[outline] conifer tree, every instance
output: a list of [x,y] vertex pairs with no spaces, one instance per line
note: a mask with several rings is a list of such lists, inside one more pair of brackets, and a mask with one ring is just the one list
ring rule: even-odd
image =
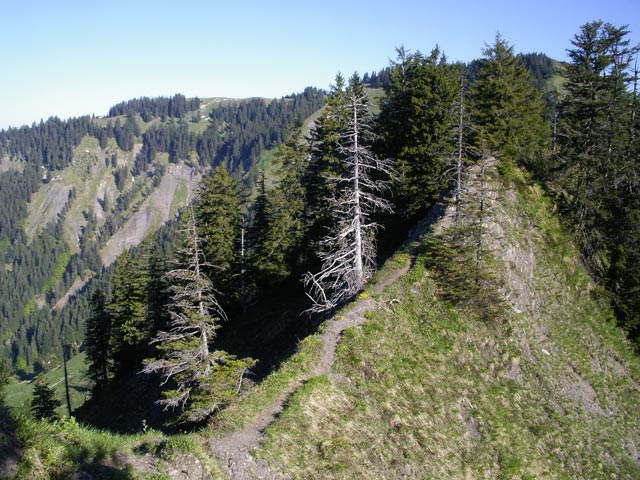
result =
[[320,245],[327,232],[335,229],[335,219],[326,205],[326,199],[335,194],[335,187],[329,179],[343,175],[344,167],[339,149],[340,134],[344,131],[348,122],[348,113],[345,109],[346,99],[344,76],[338,74],[325,102],[325,110],[315,123],[310,134],[310,152],[308,164],[303,177],[303,183],[306,194],[306,233],[304,243],[306,247],[304,255],[309,265],[315,266]]
[[375,269],[376,254],[375,235],[378,225],[372,220],[372,214],[378,210],[391,210],[390,204],[383,195],[388,188],[388,180],[392,173],[391,161],[376,156],[371,150],[372,136],[367,98],[358,75],[354,73],[334,114],[331,110],[327,115],[346,115],[347,122],[344,128],[337,131],[336,153],[342,165],[340,176],[325,177],[332,189],[332,196],[325,199],[335,220],[335,228],[323,239],[319,256],[322,262],[321,270],[314,274],[309,272],[303,277],[307,293],[314,303],[308,311],[319,312],[334,308],[351,298],[360,291]]
[[101,290],[96,290],[90,300],[90,307],[91,315],[87,320],[85,326],[85,347],[87,367],[87,374],[94,384],[94,390],[98,390],[104,387],[109,381],[109,373],[111,369],[111,360],[109,354],[110,349],[111,325],[111,320],[106,308],[105,297]]
[[429,266],[437,272],[436,279],[440,287],[441,295],[447,300],[462,307],[470,308],[484,320],[492,320],[504,304],[498,288],[498,283],[492,265],[492,255],[487,246],[487,219],[491,209],[490,194],[490,172],[495,170],[495,159],[483,155],[476,163],[464,167],[456,200],[454,221],[442,232],[430,238],[427,257]]
[[59,402],[55,400],[55,393],[52,387],[44,381],[43,377],[39,377],[36,381],[32,395],[31,410],[35,418],[39,420],[55,420],[57,417],[56,408],[59,404]]
[[460,68],[458,73],[459,77],[458,94],[452,110],[452,120],[451,141],[453,148],[449,157],[445,157],[442,175],[446,182],[451,187],[450,196],[453,200],[455,209],[454,223],[458,226],[461,220],[462,206],[466,192],[464,188],[469,176],[469,168],[473,151],[469,141],[474,130],[467,98],[467,83],[464,69]]
[[385,89],[386,94],[382,101],[377,131],[379,135],[378,148],[382,155],[395,160],[398,174],[393,184],[394,198],[399,217],[405,222],[414,221],[424,215],[445,186],[441,176],[447,156],[453,149],[450,135],[452,123],[452,108],[456,95],[456,82],[455,71],[446,61],[446,57],[436,46],[426,58],[421,52],[409,53],[401,46],[397,51],[397,59],[391,64],[390,83]]
[[143,243],[142,247],[141,262],[145,265],[147,272],[145,310],[146,322],[149,326],[150,335],[154,335],[156,331],[167,328],[169,324],[167,305],[169,295],[165,275],[168,267],[165,258],[163,258],[160,245],[151,238]]
[[240,194],[237,184],[224,167],[220,165],[213,170],[212,174],[203,179],[193,203],[196,222],[202,242],[202,250],[208,264],[214,267],[205,267],[207,275],[212,279],[214,288],[224,299],[226,305],[230,304],[240,299],[241,271],[241,264],[240,247],[243,219]]
[[6,407],[4,403],[5,395],[6,395],[5,391],[4,386],[8,384],[10,380],[12,373],[8,363],[4,358],[0,358],[0,415],[4,416]]
[[302,241],[304,233],[305,195],[302,179],[306,167],[307,151],[295,136],[290,138],[276,150],[275,161],[280,164],[279,176],[281,180],[278,185],[268,192],[264,185],[264,176],[259,182],[258,187],[260,192],[256,200],[254,218],[250,233],[253,249],[250,262],[252,271],[259,287],[264,288],[268,285],[275,285],[287,278],[299,267]]
[[617,28],[599,21],[584,24],[573,41],[574,48],[569,50],[571,61],[566,70],[566,86],[569,93],[562,104],[560,123],[561,137],[561,151],[558,159],[563,172],[562,187],[570,198],[568,208],[580,240],[584,254],[593,269],[602,271],[602,257],[598,258],[598,253],[605,248],[607,223],[617,198],[623,197],[625,191],[634,191],[631,184],[637,176],[637,158],[629,157],[631,112],[629,107],[631,98],[627,89],[631,81],[630,65],[639,47],[630,47],[627,27]]
[[166,274],[172,293],[172,301],[169,307],[172,321],[170,331],[160,331],[153,340],[162,354],[162,358],[145,360],[143,372],[148,373],[160,372],[163,378],[162,385],[171,385],[163,393],[164,398],[157,402],[167,408],[181,408],[181,420],[188,422],[198,422],[205,419],[230,400],[238,393],[244,373],[256,363],[251,359],[238,359],[224,351],[214,349],[213,345],[220,323],[226,316],[216,297],[212,283],[205,273],[206,267],[201,242],[193,213],[190,208],[186,213],[188,217],[186,228],[182,230],[184,246],[181,250],[178,266]]
[[513,53],[513,48],[497,33],[493,46],[487,46],[483,51],[484,57],[479,64],[475,80],[471,86],[470,97],[473,107],[474,123],[477,129],[475,144],[478,149],[486,150],[487,154],[495,154],[503,161],[516,161],[532,165],[544,155],[549,133],[544,117],[544,104],[540,93],[535,87],[535,80],[526,68]]
[[637,94],[637,72],[636,59],[640,46],[630,44],[628,27],[618,27],[599,21],[584,24],[572,42],[573,48],[568,51],[571,62],[565,70],[567,95],[561,103],[559,123],[559,149],[551,183],[561,194],[562,205],[579,242],[584,259],[594,275],[608,287],[621,323],[637,341],[640,336],[640,306],[637,293],[640,280],[638,273],[640,226],[640,206],[638,199],[640,168],[638,143]]
[[152,327],[147,320],[146,312],[147,288],[148,279],[146,266],[141,262],[133,259],[127,249],[116,260],[111,298],[107,310],[111,320],[112,335],[110,341],[110,356],[113,362],[112,367],[115,375],[126,373],[137,367],[146,354],[147,346],[151,333]]

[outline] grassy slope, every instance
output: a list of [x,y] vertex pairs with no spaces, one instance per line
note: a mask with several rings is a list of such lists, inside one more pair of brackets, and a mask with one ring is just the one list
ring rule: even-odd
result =
[[[631,352],[622,334],[613,325],[610,311],[599,303],[596,290],[578,261],[575,249],[551,212],[552,206],[539,189],[519,179],[515,188],[498,192],[501,200],[495,209],[492,246],[505,267],[501,271],[504,293],[511,301],[499,321],[488,323],[478,320],[475,314],[443,303],[437,295],[440,287],[422,254],[411,270],[379,298],[381,305],[363,326],[346,331],[339,346],[333,377],[315,377],[294,392],[277,421],[266,430],[266,440],[255,453],[275,471],[296,478],[396,477],[419,478],[567,478],[636,478],[640,475],[639,434],[640,362]],[[156,448],[160,461],[182,451],[194,451],[201,460],[206,458],[201,435],[165,437],[153,432],[140,436],[115,436],[65,422],[45,429],[27,450],[23,473],[73,471],[74,465],[97,462],[113,466],[120,457],[124,478],[128,478],[127,462],[138,469],[147,450]],[[219,435],[242,428],[278,396],[305,377],[320,356],[319,335],[312,335],[301,343],[297,353],[247,395],[218,416],[211,427]],[[218,479],[222,468],[209,460],[206,468]],[[388,263],[403,263],[407,253],[401,253]]]
[[[289,399],[287,408],[266,432],[266,441],[257,453],[275,470],[295,478],[400,478],[499,478],[600,478],[615,474],[619,478],[639,478],[640,466],[636,448],[640,443],[638,404],[640,400],[640,363],[611,322],[610,312],[590,294],[590,282],[557,220],[550,215],[551,206],[536,187],[522,186],[515,192],[503,192],[506,199],[499,214],[504,233],[493,243],[498,255],[511,247],[520,255],[503,255],[505,291],[520,298],[498,322],[484,323],[473,315],[442,303],[437,294],[438,287],[422,255],[410,272],[384,294],[386,306],[377,310],[363,327],[346,331],[337,356],[338,380],[319,377],[305,384]],[[513,281],[520,273],[525,281]]]
[[[501,200],[494,209],[493,249],[505,266],[501,271],[503,293],[511,299],[499,320],[484,323],[473,313],[443,303],[438,295],[440,287],[427,264],[424,250],[409,272],[377,298],[379,308],[368,315],[368,323],[344,332],[332,375],[312,378],[297,388],[274,423],[265,431],[265,440],[253,454],[267,462],[272,470],[293,478],[593,478],[636,478],[640,475],[639,444],[640,360],[632,353],[621,332],[612,325],[610,311],[598,303],[594,289],[565,233],[551,213],[552,206],[537,187],[519,183],[515,189],[498,191]],[[138,436],[118,436],[87,429],[68,422],[48,428],[28,453],[52,471],[72,471],[78,463],[101,463],[128,477],[133,470],[168,472],[167,460],[193,451],[215,478],[221,478],[224,470],[206,452],[201,433],[169,438],[153,432]],[[320,357],[319,334],[304,339],[294,355],[246,395],[220,414],[203,434],[219,436],[242,429],[279,396],[308,375]],[[402,252],[388,262],[380,274],[405,262],[408,254]],[[54,441],[55,452],[45,459],[38,451]],[[85,461],[78,461],[81,445]],[[156,450],[151,460],[143,454]],[[27,462],[23,472],[33,474]]]
[[[72,408],[76,408],[84,402],[89,394],[90,383],[86,377],[85,372],[86,368],[84,352],[72,358],[67,364]],[[34,385],[34,381],[26,382],[12,383],[5,387],[5,402],[8,406],[20,409],[25,409],[29,408]],[[55,398],[59,401],[60,405],[57,411],[62,416],[67,415],[67,409],[65,397],[64,373],[61,365],[44,374],[44,378],[47,383],[55,389]]]

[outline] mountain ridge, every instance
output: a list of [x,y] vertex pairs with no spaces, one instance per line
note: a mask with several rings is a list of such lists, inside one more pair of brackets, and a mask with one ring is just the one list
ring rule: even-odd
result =
[[[382,476],[394,478],[419,477],[509,476],[558,478],[571,477],[593,478],[614,473],[620,478],[634,478],[640,471],[640,460],[633,450],[640,440],[634,406],[640,399],[640,365],[623,333],[613,327],[611,311],[591,296],[581,296],[590,280],[551,213],[552,206],[535,185],[501,178],[494,173],[494,208],[499,209],[488,221],[504,230],[492,247],[502,268],[497,271],[504,282],[500,293],[507,302],[499,317],[486,323],[472,308],[442,303],[435,275],[424,252],[425,242],[412,269],[377,298],[378,308],[365,314],[367,323],[344,331],[337,353],[336,376],[326,375],[302,385],[287,401],[287,407],[265,431],[262,443],[251,453],[275,470],[274,478],[312,478],[323,471],[323,478]],[[546,280],[553,275],[575,279],[578,283],[567,287]],[[547,262],[539,253],[557,249],[561,263]],[[326,324],[337,321],[358,304],[359,300]],[[593,431],[600,432],[601,443],[589,443]],[[224,425],[231,412],[223,414],[218,424]],[[553,302],[539,300],[553,293]],[[453,218],[450,208],[443,221]],[[368,286],[365,294],[377,296]]]

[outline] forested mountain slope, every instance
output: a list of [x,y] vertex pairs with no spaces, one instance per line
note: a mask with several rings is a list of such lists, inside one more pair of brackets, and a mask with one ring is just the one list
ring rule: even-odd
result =
[[192,196],[200,179],[217,165],[224,165],[236,179],[250,189],[257,179],[260,158],[284,140],[295,121],[301,122],[323,105],[323,93],[310,87],[305,92],[274,100],[187,99],[180,94],[170,98],[137,99],[114,106],[106,118],[81,117],[64,121],[54,118],[29,126],[0,132],[0,250],[2,256],[0,304],[0,357],[10,360],[17,371],[25,374],[59,364],[61,343],[69,343],[76,352],[83,339],[83,322],[88,314],[88,298],[84,295],[90,282],[105,285],[110,266],[123,249],[138,245],[176,215]]
[[[467,200],[461,212],[450,199],[444,200],[414,229],[406,245],[387,261],[360,296],[325,321],[317,332],[300,343],[296,353],[247,394],[216,416],[208,429],[186,436],[164,436],[154,430],[133,437],[94,432],[71,421],[47,425],[52,440],[64,432],[65,445],[47,443],[49,435],[40,438],[24,456],[45,449],[57,460],[55,472],[80,472],[88,478],[125,472],[129,475],[165,474],[177,479],[195,475],[211,478],[609,478],[634,479],[640,474],[638,406],[640,399],[640,362],[622,332],[615,327],[611,308],[592,294],[595,286],[580,261],[576,249],[554,213],[553,203],[520,170],[501,176],[490,158],[482,168],[473,168],[466,184]],[[468,281],[464,290],[450,280],[463,275]],[[87,453],[80,466],[73,452],[80,448]],[[452,250],[446,247],[460,240],[470,248]],[[481,218],[475,206],[482,201],[486,208]]]
[[[34,389],[32,413],[17,409],[0,421],[7,457],[19,459],[17,477],[55,477],[156,474],[239,478],[565,478],[638,478],[640,367],[638,359],[638,234],[637,77],[632,61],[640,46],[630,46],[627,29],[596,21],[584,25],[572,41],[571,62],[561,68],[542,55],[519,56],[499,34],[473,65],[451,64],[437,46],[428,54],[397,48],[375,106],[357,72],[347,80],[339,73],[311,127],[296,129],[275,151],[263,153],[270,142],[270,113],[287,113],[296,100],[215,103],[204,129],[197,112],[180,121],[171,121],[172,101],[140,99],[117,106],[128,118],[102,135],[87,122],[75,124],[73,149],[47,157],[62,180],[70,170],[92,185],[91,157],[101,158],[114,179],[89,188],[89,196],[73,183],[43,191],[42,199],[69,198],[62,209],[22,206],[20,217],[7,217],[7,251],[41,245],[60,263],[41,270],[49,273],[74,262],[75,249],[88,251],[87,277],[110,262],[120,246],[157,221],[156,209],[175,210],[159,201],[158,188],[188,199],[190,178],[207,170],[190,205],[136,248],[125,249],[106,270],[111,282],[93,277],[84,348],[92,399],[62,421],[55,413],[55,394],[42,376]],[[53,221],[42,227],[19,219],[73,217],[75,198],[95,200],[105,214],[116,206],[117,216],[82,215],[84,222]],[[29,315],[49,311],[40,279],[23,303]],[[242,184],[246,155],[265,164],[248,172],[256,179],[249,212]],[[16,189],[36,191],[41,179],[13,175]],[[127,154],[106,156],[110,142]],[[14,173],[20,159],[6,162],[6,174]],[[27,262],[15,261],[4,268],[16,272]],[[201,164],[214,151],[220,164]],[[0,363],[0,386],[8,377]],[[131,192],[113,199],[110,192]]]

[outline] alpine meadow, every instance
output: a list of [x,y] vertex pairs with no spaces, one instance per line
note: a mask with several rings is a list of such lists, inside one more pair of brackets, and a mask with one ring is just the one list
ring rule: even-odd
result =
[[188,97],[182,94],[136,98],[113,105],[105,116],[56,117],[0,131],[0,478],[33,479],[219,479],[640,478],[640,108],[637,46],[628,27],[596,20],[583,24],[568,42],[566,62],[538,53],[520,53],[499,33],[482,49],[482,57],[466,63],[450,61],[440,45],[427,52],[398,45],[387,65],[363,74],[338,74],[328,90],[312,86],[279,98]]

